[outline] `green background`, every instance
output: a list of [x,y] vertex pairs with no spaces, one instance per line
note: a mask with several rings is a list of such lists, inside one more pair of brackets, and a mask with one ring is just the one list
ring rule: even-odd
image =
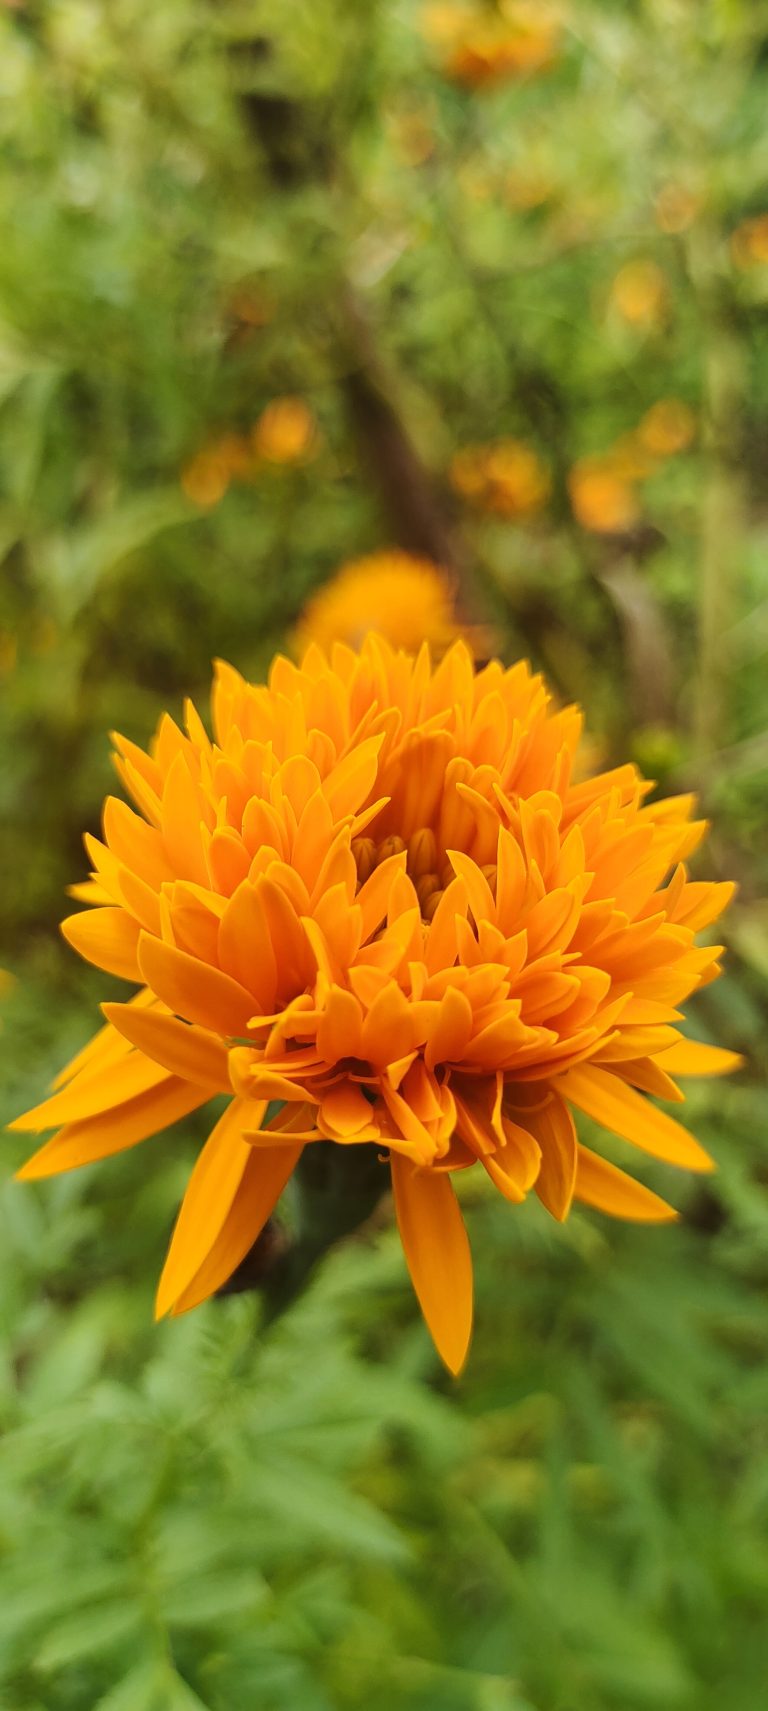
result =
[[[765,808],[768,779],[768,265],[732,236],[768,209],[768,10],[756,0],[567,4],[556,62],[540,75],[473,89],[449,77],[409,0],[108,0],[3,0],[0,15],[0,771],[2,962],[15,978],[0,1000],[3,1114],[37,1101],[54,1071],[92,1032],[98,1000],[118,993],[62,949],[55,929],[110,782],[108,728],[145,742],[160,710],[192,692],[204,709],[213,654],[258,677],[299,618],[306,596],[348,558],[392,544],[437,553],[455,570],[466,615],[491,626],[503,657],[531,656],[561,697],[583,701],[600,763],[633,757],[667,789],[696,788],[715,827],[695,872],[741,885],[726,923],[727,975],[696,1004],[694,1032],[747,1053],[748,1069],[733,1082],[692,1085],[689,1121],[720,1167],[703,1186],[658,1166],[648,1177],[685,1212],[678,1227],[640,1230],[581,1213],[560,1229],[535,1206],[513,1210],[470,1180],[464,1197],[477,1268],[477,1333],[467,1373],[455,1384],[440,1369],[419,1318],[387,1213],[329,1257],[299,1305],[262,1333],[256,1296],[216,1301],[181,1321],[152,1326],[153,1285],[200,1131],[192,1124],[100,1166],[33,1188],[9,1181],[27,1148],[7,1136],[0,1220],[0,1703],[5,1711],[389,1711],[756,1711],[766,1685],[768,1161],[763,1047],[768,999]],[[697,434],[638,486],[639,520],[622,533],[587,531],[572,514],[567,477],[577,459],[606,452],[661,398],[688,403]],[[247,431],[272,397],[302,396],[320,424],[315,456],[233,484],[218,506],[196,506],[179,480],[197,454],[224,433]],[[552,497],[529,523],[462,507],[449,485],[450,458],[466,443],[522,438],[552,472]],[[651,323],[629,323],[616,308],[615,276],[637,260],[661,269],[664,303]],[[405,445],[416,488],[410,505],[390,471]],[[680,230],[665,230],[670,185],[692,211]],[[528,209],[510,187],[530,177],[545,189]],[[243,293],[265,308],[257,326],[238,315]]]

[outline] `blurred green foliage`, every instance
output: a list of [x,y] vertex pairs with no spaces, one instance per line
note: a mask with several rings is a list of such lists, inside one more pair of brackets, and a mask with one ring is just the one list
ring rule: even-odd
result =
[[[478,1329],[469,1371],[456,1387],[437,1371],[387,1221],[332,1255],[301,1304],[263,1333],[254,1297],[221,1301],[155,1330],[151,1287],[197,1138],[175,1135],[50,1185],[3,1189],[0,1333],[0,1702],[11,1711],[341,1711],[365,1703],[377,1711],[756,1711],[765,1683],[768,1099],[759,1064],[768,1008],[766,845],[768,588],[764,472],[768,435],[767,8],[754,0],[565,3],[555,61],[538,75],[473,85],[451,73],[420,5],[396,0],[162,0],[5,0],[0,13],[0,836],[4,962],[18,978],[2,1001],[3,1114],[33,1102],[64,1057],[87,1037],[105,987],[57,949],[63,887],[84,871],[80,840],[111,783],[105,732],[114,725],[143,741],[161,709],[189,691],[203,699],[214,653],[257,675],[289,634],[307,595],[346,558],[391,543],[443,557],[458,578],[464,610],[492,625],[503,654],[529,653],[563,696],[583,699],[600,761],[631,754],[667,788],[698,788],[715,827],[698,871],[741,881],[728,922],[729,974],[701,999],[693,1026],[752,1058],[748,1076],[690,1097],[690,1121],[721,1167],[704,1188],[652,1177],[687,1213],[678,1228],[636,1231],[580,1215],[563,1230],[467,1190],[477,1269]],[[469,506],[450,484],[455,452],[512,436],[534,450],[551,475],[548,502],[528,519]],[[213,500],[192,476],[225,435],[247,436],[273,398],[302,398],[317,425],[310,458],[264,462]],[[626,474],[646,412],[672,398],[693,413],[691,442]],[[587,526],[577,480],[586,458],[629,490],[635,512],[619,527]],[[411,502],[391,475],[406,447]]]

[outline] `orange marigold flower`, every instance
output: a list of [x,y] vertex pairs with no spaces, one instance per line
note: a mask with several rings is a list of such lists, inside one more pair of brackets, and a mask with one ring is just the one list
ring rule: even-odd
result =
[[613,280],[610,292],[610,307],[628,324],[644,331],[658,327],[664,319],[668,298],[667,279],[658,264],[649,259],[640,259],[628,263],[621,268]]
[[223,499],[233,479],[244,479],[252,472],[253,458],[248,437],[231,431],[222,435],[201,450],[184,468],[181,478],[181,485],[187,497],[202,508],[211,509]]
[[272,463],[282,464],[302,462],[312,457],[317,449],[318,431],[314,415],[304,400],[299,397],[285,396],[274,399],[267,405],[252,430],[252,445],[256,456]]
[[550,66],[559,52],[561,29],[557,11],[538,0],[535,6],[528,0],[504,0],[496,12],[475,5],[440,3],[427,7],[423,15],[424,35],[437,49],[444,73],[458,83],[474,89],[496,84],[511,78],[529,76]]
[[644,449],[655,457],[669,457],[685,450],[691,443],[696,433],[696,419],[694,413],[684,401],[674,398],[666,398],[658,401],[645,413],[637,429],[637,438]]
[[320,1141],[371,1148],[391,1174],[397,1220],[416,1293],[441,1356],[454,1373],[466,1358],[472,1319],[471,1260],[453,1181],[456,1172],[479,1165],[509,1202],[520,1203],[532,1188],[556,1220],[566,1218],[573,1199],[630,1220],[665,1221],[676,1214],[658,1195],[578,1141],[573,1111],[583,1112],[657,1159],[694,1170],[709,1170],[709,1157],[679,1122],[647,1098],[680,1099],[674,1076],[726,1072],[735,1056],[685,1039],[676,1028],[684,998],[718,974],[718,948],[697,946],[695,933],[719,915],[733,887],[690,881],[683,863],[703,835],[687,796],[648,805],[649,787],[630,764],[575,784],[571,775],[582,722],[578,709],[553,710],[543,681],[523,662],[506,669],[495,660],[476,673],[467,646],[457,641],[434,670],[426,647],[413,659],[371,635],[360,649],[310,647],[300,666],[278,657],[266,686],[252,686],[227,664],[215,670],[212,740],[190,703],[182,730],[165,715],[148,753],[117,737],[117,769],[136,807],[108,798],[101,839],[85,838],[94,872],[75,894],[90,907],[63,922],[64,936],[85,958],[138,987],[129,1002],[105,1004],[106,1026],[59,1076],[53,1096],[15,1122],[18,1130],[58,1130],[20,1171],[24,1178],[43,1177],[129,1148],[222,1093],[230,1097],[194,1167],[160,1280],[157,1314],[190,1309],[224,1284],[258,1236],[304,1148]]
[[640,513],[633,483],[637,476],[628,474],[626,467],[621,467],[610,453],[580,459],[569,472],[568,479],[569,494],[574,515],[583,528],[600,533],[619,533],[637,524]]
[[735,266],[743,270],[768,264],[768,213],[764,213],[742,222],[731,235],[730,242],[731,257]]
[[516,439],[508,438],[487,445],[467,446],[454,455],[450,468],[451,485],[466,501],[480,508],[511,518],[527,517],[536,513],[547,499],[550,489],[550,479],[547,471],[534,450]]
[[202,509],[212,509],[222,501],[228,491],[232,473],[226,453],[218,441],[199,451],[185,466],[181,474],[181,487],[187,498]]
[[297,651],[301,652],[313,641],[326,648],[338,640],[357,648],[370,630],[375,630],[392,645],[415,653],[425,639],[435,652],[441,653],[461,633],[454,609],[454,595],[446,573],[433,562],[396,549],[386,549],[349,562],[309,600],[296,634]]

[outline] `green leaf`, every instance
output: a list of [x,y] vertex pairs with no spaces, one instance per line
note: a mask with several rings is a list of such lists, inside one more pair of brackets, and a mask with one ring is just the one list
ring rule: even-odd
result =
[[51,1673],[95,1654],[100,1656],[109,1655],[115,1647],[136,1636],[142,1627],[143,1619],[142,1612],[129,1602],[125,1600],[82,1610],[55,1623],[39,1647],[34,1660],[36,1667],[44,1673]]

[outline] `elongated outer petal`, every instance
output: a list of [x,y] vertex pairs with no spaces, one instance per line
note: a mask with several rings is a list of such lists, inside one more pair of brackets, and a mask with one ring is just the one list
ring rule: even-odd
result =
[[739,1069],[744,1061],[740,1054],[714,1046],[686,1039],[682,1039],[671,1047],[656,1056],[656,1062],[669,1075],[714,1076],[731,1073]]
[[[126,1053],[126,1043],[110,1025],[106,1024],[86,1044],[57,1074],[52,1083],[53,1089],[58,1089],[70,1082],[82,1072],[87,1070],[90,1075],[93,1070],[106,1068],[107,1064],[121,1061]],[[156,1002],[153,994],[143,988],[129,1000],[130,1007],[142,1008]]]
[[261,1232],[299,1159],[303,1144],[300,1140],[294,1144],[249,1151],[249,1156],[229,1210],[205,1260],[189,1284],[176,1299],[170,1312],[176,1316],[198,1305],[216,1291],[230,1278]]
[[561,1099],[555,1093],[543,1107],[526,1112],[522,1120],[532,1132],[541,1149],[541,1160],[539,1172],[534,1184],[535,1191],[549,1212],[559,1221],[564,1221],[570,1209],[576,1179],[577,1157],[577,1141],[572,1115]]
[[402,1244],[415,1291],[436,1348],[447,1368],[457,1376],[468,1354],[472,1325],[473,1287],[471,1254],[462,1215],[448,1175],[416,1167],[406,1157],[392,1151],[391,1164],[396,1213]]
[[39,1132],[102,1115],[106,1111],[122,1105],[168,1080],[166,1069],[139,1052],[126,1050],[122,1057],[99,1069],[82,1071],[61,1091],[13,1121],[9,1126],[12,1130]]
[[704,1172],[714,1169],[713,1161],[700,1145],[675,1119],[652,1105],[640,1094],[607,1071],[590,1066],[573,1068],[558,1078],[558,1089],[564,1097],[604,1127],[666,1162]]
[[220,1091],[229,1091],[228,1056],[226,1047],[218,1036],[197,1026],[184,1023],[174,1017],[157,1011],[139,1010],[130,1005],[107,1003],[102,1006],[103,1013],[118,1032],[155,1062],[171,1073],[198,1084]]
[[102,1115],[66,1125],[34,1155],[17,1173],[18,1180],[31,1180],[45,1177],[89,1163],[126,1149],[169,1126],[210,1099],[213,1090],[201,1088],[168,1076],[159,1086]]
[[141,978],[137,960],[137,948],[140,930],[138,923],[120,907],[98,907],[68,917],[62,921],[60,930],[67,941],[83,958],[107,972],[132,981],[140,982]]
[[641,1222],[667,1222],[676,1220],[680,1214],[659,1196],[611,1163],[580,1144],[578,1148],[578,1156],[574,1199],[619,1218]]
[[254,1010],[253,997],[233,979],[219,970],[146,934],[142,934],[139,943],[139,959],[143,977],[147,984],[169,1008],[189,1021],[222,1035],[246,1035],[248,1021]]
[[161,1317],[171,1309],[205,1264],[226,1223],[249,1160],[257,1157],[262,1167],[256,1181],[263,1184],[263,1191],[254,1199],[253,1240],[267,1218],[293,1167],[290,1152],[285,1148],[275,1149],[274,1156],[263,1151],[255,1153],[243,1138],[243,1128],[258,1128],[266,1108],[264,1102],[233,1098],[216,1125],[196,1161],[179,1213],[157,1293],[156,1316]]

